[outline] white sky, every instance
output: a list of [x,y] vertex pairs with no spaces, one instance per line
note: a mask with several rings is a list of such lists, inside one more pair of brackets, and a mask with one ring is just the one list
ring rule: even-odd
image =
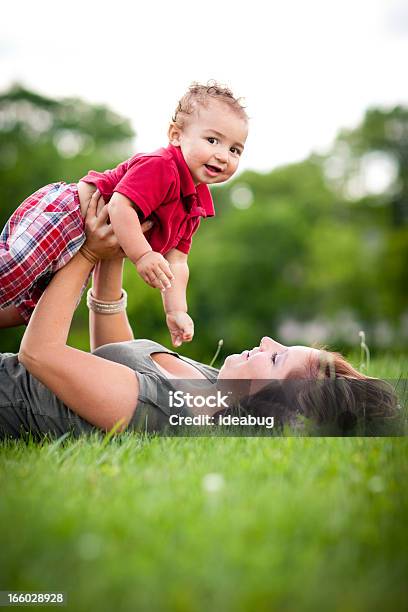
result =
[[178,100],[192,80],[205,81],[213,77],[230,85],[236,95],[244,96],[251,119],[250,135],[240,169],[268,170],[277,165],[301,159],[314,150],[321,150],[329,145],[340,127],[356,125],[368,106],[408,103],[407,63],[408,55],[408,2],[401,0],[253,0],[223,0],[208,2],[192,0],[122,0],[116,3],[103,0],[71,0],[63,3],[49,0],[23,1],[2,5],[2,38],[0,44],[0,90],[17,81],[50,97],[78,96],[90,102],[106,103],[114,110],[130,118],[137,133],[136,147],[137,151],[150,151],[166,144],[167,125]]

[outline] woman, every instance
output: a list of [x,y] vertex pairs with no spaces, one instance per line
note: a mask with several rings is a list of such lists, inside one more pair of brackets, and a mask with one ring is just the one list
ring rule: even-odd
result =
[[[220,371],[179,355],[150,340],[134,341],[125,310],[126,295],[121,288],[123,259],[111,228],[107,223],[107,210],[94,194],[86,218],[87,241],[74,258],[56,274],[39,301],[24,335],[18,355],[4,354],[0,357],[0,438],[18,437],[29,431],[35,436],[46,434],[61,435],[68,431],[79,434],[96,430],[128,430],[157,431],[169,425],[170,416],[183,417],[200,414],[224,416],[237,409],[261,416],[275,410],[281,425],[297,414],[312,416],[325,423],[349,413],[353,426],[363,413],[365,421],[369,416],[392,418],[397,414],[395,394],[384,382],[362,376],[339,355],[307,347],[286,347],[265,336],[256,348],[228,356]],[[92,354],[67,346],[66,341],[81,288],[94,266],[93,286],[88,295]],[[174,403],[176,390],[190,393],[190,403]],[[332,385],[342,382],[340,402]],[[323,376],[323,382],[332,383],[328,392],[317,380]],[[216,389],[221,400],[217,403],[210,401]],[[358,382],[361,387],[353,391],[353,382]],[[360,401],[364,390],[364,403]]]

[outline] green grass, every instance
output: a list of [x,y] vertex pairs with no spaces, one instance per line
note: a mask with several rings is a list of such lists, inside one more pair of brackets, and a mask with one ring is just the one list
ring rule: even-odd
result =
[[[65,591],[69,595],[68,609],[79,611],[143,610],[150,611],[317,611],[404,610],[407,601],[408,547],[407,438],[167,438],[124,435],[108,442],[95,437],[36,444],[4,443],[0,449],[0,590]],[[401,365],[389,359],[383,363],[375,362],[371,373],[396,379]],[[206,474],[220,474],[219,489],[213,492],[205,487]]]

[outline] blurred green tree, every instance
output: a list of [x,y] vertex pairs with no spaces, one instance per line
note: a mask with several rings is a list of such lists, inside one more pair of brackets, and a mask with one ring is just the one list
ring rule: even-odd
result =
[[351,301],[362,315],[371,322],[381,317],[396,324],[407,313],[408,257],[408,109],[400,105],[390,109],[374,108],[367,110],[361,124],[352,130],[341,130],[330,153],[321,160],[331,186],[340,196],[343,201],[342,209],[349,215],[348,225],[355,228],[361,247],[359,258],[355,260],[356,269],[362,272],[354,278],[359,281],[352,291]]
[[388,173],[388,184],[380,185],[365,185],[368,194],[377,196],[381,202],[385,200],[391,205],[392,218],[394,225],[402,225],[408,223],[408,109],[400,106],[389,109],[372,108],[367,111],[361,124],[355,130],[342,130],[337,137],[334,151],[343,149],[343,158],[348,157],[347,166],[348,170],[340,179],[350,181],[350,174],[363,176],[371,171],[378,174]]
[[0,194],[0,223],[2,227],[11,213],[23,199],[40,187],[49,183],[64,180],[68,182],[76,181],[91,168],[105,169],[118,163],[129,155],[134,134],[129,121],[104,106],[92,105],[76,98],[59,100],[47,98],[26,89],[19,85],[15,85],[8,91],[0,96],[0,183],[2,187]]

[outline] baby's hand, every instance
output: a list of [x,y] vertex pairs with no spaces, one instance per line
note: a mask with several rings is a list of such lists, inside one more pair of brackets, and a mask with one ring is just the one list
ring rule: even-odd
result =
[[153,251],[149,251],[137,260],[135,264],[137,270],[139,274],[147,284],[154,288],[159,288],[162,292],[171,287],[171,281],[174,277],[166,260],[160,253]]
[[190,342],[194,335],[194,324],[190,316],[186,312],[180,311],[174,311],[166,314],[166,321],[171,337],[173,346],[178,347],[184,342]]

